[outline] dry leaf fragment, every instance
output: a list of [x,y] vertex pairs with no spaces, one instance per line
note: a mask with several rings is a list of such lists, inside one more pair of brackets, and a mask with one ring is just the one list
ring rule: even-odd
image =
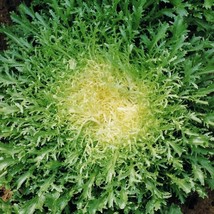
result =
[[5,202],[9,200],[11,199],[9,198],[11,198],[13,193],[12,192],[10,189],[6,189],[3,185],[1,188],[0,186],[0,194],[3,201]]

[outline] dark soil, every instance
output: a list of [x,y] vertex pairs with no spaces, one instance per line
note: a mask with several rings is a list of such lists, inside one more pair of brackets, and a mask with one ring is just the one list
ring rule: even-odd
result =
[[[181,207],[183,214],[214,214],[214,191],[209,191],[208,196],[208,198],[203,199],[199,198],[197,194],[194,194],[189,197],[186,202],[184,206],[183,204]],[[7,24],[11,24],[10,16],[10,12],[16,9],[16,8],[21,2],[25,2],[26,4],[30,4],[30,0],[0,0],[0,23]],[[7,48],[6,42],[4,38],[4,35],[0,34],[0,50],[3,50]]]
[[197,194],[194,194],[189,197],[186,202],[184,206],[182,206],[182,213],[185,214],[214,214],[214,191],[208,191],[208,197],[203,199],[199,198]]
[[[15,10],[18,5],[22,2],[29,4],[30,2],[30,0],[0,0],[0,24],[11,24],[10,13],[11,11]],[[2,50],[6,49],[7,45],[6,44],[5,38],[3,34],[0,34],[0,50]]]

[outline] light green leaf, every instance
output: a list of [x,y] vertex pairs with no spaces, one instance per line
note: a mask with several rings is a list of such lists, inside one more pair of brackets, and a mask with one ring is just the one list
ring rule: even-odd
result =
[[150,44],[150,52],[152,51],[154,47],[157,43],[158,41],[165,37],[167,31],[169,27],[170,26],[166,23],[163,24],[159,27],[157,31],[158,31],[156,35],[155,33],[154,36]]
[[213,179],[214,177],[214,167],[213,167],[211,162],[210,161],[210,160],[203,158],[198,158],[198,160],[202,167],[207,170],[210,174]]
[[32,171],[30,170],[24,174],[20,176],[16,183],[17,183],[17,189],[19,189],[25,181],[31,177],[32,175]]
[[37,207],[38,199],[38,197],[36,197],[28,201],[26,201],[24,206],[20,209],[19,210],[19,214],[26,214],[26,213],[30,214],[34,214]]
[[26,41],[26,40],[22,38],[18,38],[15,34],[14,36],[11,32],[5,30],[5,32],[4,32],[7,36],[21,47],[31,49],[32,48],[31,44]]
[[40,189],[38,193],[38,196],[42,195],[43,193],[48,191],[49,188],[53,183],[55,175],[54,175],[50,176],[50,177],[45,179],[45,181],[40,187]]
[[200,146],[205,147],[208,143],[207,139],[202,137],[194,137],[189,140],[189,141],[192,145],[196,146]]
[[213,191],[214,189],[214,179],[208,179],[206,180],[209,186]]
[[173,203],[170,207],[170,208],[167,214],[182,214],[182,212],[179,206],[174,204]]
[[44,25],[42,26],[48,29],[49,28],[48,24],[41,15],[37,12],[35,14],[36,19],[37,18],[41,25]]
[[204,0],[204,7],[207,9],[211,8],[214,4],[214,1],[212,0]]
[[181,156],[183,152],[183,150],[177,143],[177,142],[170,141],[166,142],[171,146],[178,155]]
[[192,185],[187,179],[179,178],[174,175],[170,174],[167,175],[171,178],[172,182],[172,184],[176,184],[178,187],[179,188],[183,190],[186,194],[190,193],[192,189]]
[[6,104],[5,105],[1,104],[3,105],[0,105],[0,114],[6,114],[6,115],[15,113],[19,111],[19,109],[15,106],[10,106]]
[[116,197],[116,201],[118,205],[120,208],[120,209],[124,209],[127,204],[128,198],[126,190],[122,189],[119,194],[119,197]]
[[8,144],[2,143],[0,141],[0,152],[4,152],[2,153],[10,155],[13,157],[16,153],[19,153],[21,149],[17,147],[15,149],[14,146],[12,146]]
[[198,179],[203,186],[204,184],[204,174],[201,169],[199,165],[192,165],[193,169],[193,173],[196,179]]
[[193,113],[191,113],[190,116],[191,119],[198,123],[202,123],[202,120],[199,118]]
[[7,159],[0,160],[0,171],[1,171],[11,165],[15,163],[16,161],[15,160],[10,158],[5,158]]
[[205,120],[206,123],[212,126],[214,126],[214,113],[211,113],[206,115],[204,120]]
[[113,207],[114,205],[115,198],[114,194],[113,189],[111,189],[108,194],[108,205],[109,207]]

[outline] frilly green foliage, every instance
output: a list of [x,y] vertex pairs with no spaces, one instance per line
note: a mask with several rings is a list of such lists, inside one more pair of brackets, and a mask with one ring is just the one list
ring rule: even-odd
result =
[[[196,192],[202,197],[206,196],[205,187],[213,187],[214,168],[212,164],[213,156],[214,99],[213,70],[213,0],[197,1],[164,0],[138,1],[121,0],[110,1],[54,0],[42,1],[36,0],[29,9],[24,5],[20,6],[18,15],[12,13],[13,26],[1,29],[7,36],[9,48],[1,54],[0,95],[0,141],[0,184],[13,192],[12,198],[8,201],[0,200],[0,211],[4,213],[30,214],[35,213],[101,213],[180,213],[180,209],[170,202],[170,198],[177,198],[182,204],[190,193]],[[67,81],[76,70],[84,70],[87,60],[101,60],[122,72],[128,72],[139,82],[148,86],[148,99],[152,121],[157,121],[157,125],[153,124],[143,138],[136,135],[136,140],[127,144],[115,144],[109,143],[99,147],[99,140],[84,136],[84,127],[79,130],[72,129],[70,120],[60,116],[58,95],[66,88]],[[69,66],[69,61],[75,59],[76,66]]]

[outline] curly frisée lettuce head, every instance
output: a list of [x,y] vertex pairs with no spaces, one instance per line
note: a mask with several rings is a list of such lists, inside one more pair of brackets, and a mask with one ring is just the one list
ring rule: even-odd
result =
[[210,1],[200,3],[162,0],[158,1],[89,1],[49,0],[45,1],[34,0],[30,8],[20,5],[19,14],[11,14],[14,25],[0,30],[8,36],[8,49],[1,54],[0,95],[0,189],[10,191],[10,196],[1,196],[4,200],[0,199],[0,213],[76,213],[80,214],[117,213],[151,214],[156,213],[181,213],[180,208],[171,201],[178,201],[182,204],[191,193],[196,192],[202,197],[206,197],[206,187],[213,187],[214,170],[213,165],[213,75],[213,59],[212,10]]
[[75,131],[78,135],[83,134],[86,138],[90,138],[98,143],[125,144],[132,141],[136,141],[140,139],[145,139],[149,133],[148,129],[152,127],[155,128],[157,122],[152,114],[149,95],[150,97],[149,87],[138,81],[134,81],[127,71],[120,71],[112,66],[110,63],[100,62],[96,62],[92,60],[88,60],[84,70],[75,72],[63,82],[64,86],[59,88],[59,91],[56,95],[58,98],[59,113],[60,117],[64,116],[70,126],[71,130]]

